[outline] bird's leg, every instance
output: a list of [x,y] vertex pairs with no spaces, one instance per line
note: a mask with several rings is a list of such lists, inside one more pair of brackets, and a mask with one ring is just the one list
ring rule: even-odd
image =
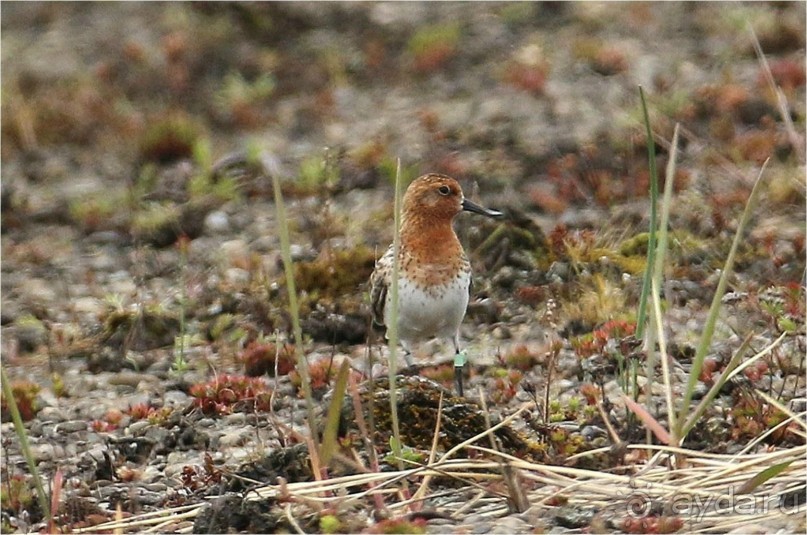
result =
[[459,335],[457,334],[453,339],[455,351],[454,364],[455,380],[457,393],[459,397],[464,397],[463,380],[463,371],[466,360],[466,354],[459,349]]
[[404,358],[407,364],[407,367],[399,370],[401,374],[406,376],[415,375],[419,374],[419,367],[413,362],[411,350],[405,344],[401,343],[401,345],[404,350]]

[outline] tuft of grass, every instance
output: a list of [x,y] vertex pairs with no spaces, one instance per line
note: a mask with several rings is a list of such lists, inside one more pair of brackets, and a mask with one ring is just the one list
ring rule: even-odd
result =
[[[683,401],[678,413],[677,424],[674,435],[681,442],[698,421],[690,416],[692,416],[689,406],[702,369],[704,360],[709,349],[728,282],[733,270],[735,256],[744,236],[744,231],[757,203],[761,189],[763,176],[769,160],[766,160],[759,173],[745,207],[737,228],[731,248],[724,264],[701,337],[692,362],[692,366],[684,394]],[[686,417],[689,413],[690,417]]]
[[651,283],[651,278],[656,252],[657,208],[658,188],[658,178],[656,164],[655,145],[652,132],[643,88],[640,85],[639,89],[647,139],[648,161],[650,176],[650,227],[649,231],[647,260],[639,304],[639,310],[637,316],[637,338],[643,338],[647,320],[647,301]]
[[246,128],[258,126],[262,121],[263,117],[262,108],[274,93],[276,82],[274,77],[267,73],[262,73],[253,80],[247,80],[240,72],[231,72],[224,77],[223,85],[214,96],[214,102],[215,108],[220,115],[234,125]]
[[[264,164],[265,171],[271,173],[276,206],[276,215],[281,245],[281,250],[289,302],[289,309],[295,342],[295,349],[297,364],[297,370],[301,378],[301,386],[306,404],[307,416],[311,442],[314,447],[310,450],[312,469],[316,479],[321,479],[319,456],[316,445],[319,429],[315,412],[307,359],[303,351],[303,341],[299,310],[294,275],[294,267],[291,255],[288,221],[279,178],[277,173],[271,172],[273,164]],[[262,162],[269,159],[265,156],[261,156]]]
[[[762,178],[769,159],[763,164],[744,209],[723,267],[721,274],[693,360],[681,403],[676,411],[664,335],[659,293],[663,282],[663,267],[668,245],[668,233],[667,229],[671,204],[672,180],[675,173],[675,161],[678,139],[678,126],[674,129],[673,141],[668,164],[660,225],[656,224],[656,203],[658,195],[654,145],[644,95],[640,87],[645,120],[651,175],[651,227],[647,254],[648,258],[639,310],[637,337],[644,338],[647,355],[647,393],[651,392],[656,359],[655,346],[658,339],[669,419],[669,433],[642,407],[626,398],[629,407],[658,438],[662,433],[665,442],[673,446],[680,446],[727,379],[747,366],[749,362],[737,367],[753,335],[749,334],[744,343],[730,361],[720,380],[711,387],[694,411],[690,407],[695,389],[700,379],[707,353],[710,347],[729,277],[732,273],[735,257],[743,237],[744,231],[757,203],[761,188]],[[652,305],[649,325],[647,321],[648,294]],[[643,331],[646,325],[649,329],[645,338]],[[752,360],[759,359],[762,353],[758,353]],[[658,241],[655,235],[658,227]]]
[[399,285],[399,269],[400,231],[402,202],[401,163],[398,158],[396,172],[394,206],[394,225],[392,283],[389,292],[391,315],[387,322],[387,332],[389,352],[389,388],[392,431],[391,445],[393,454],[398,460],[398,468],[403,470],[402,447],[397,406],[397,392],[395,379],[397,371],[398,321]]

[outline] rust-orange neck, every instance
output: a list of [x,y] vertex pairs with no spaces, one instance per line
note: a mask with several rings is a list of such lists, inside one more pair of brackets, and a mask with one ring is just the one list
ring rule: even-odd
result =
[[430,264],[453,264],[457,262],[458,257],[462,255],[462,248],[452,226],[452,220],[445,217],[428,217],[421,214],[413,216],[409,214],[402,220],[401,237],[401,247],[405,250],[406,254],[414,258],[419,262]]

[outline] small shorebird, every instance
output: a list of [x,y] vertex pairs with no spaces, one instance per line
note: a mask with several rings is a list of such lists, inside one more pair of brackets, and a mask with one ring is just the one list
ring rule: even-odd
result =
[[[458,395],[463,396],[463,383],[462,374],[465,358],[459,347],[459,328],[469,301],[471,285],[471,267],[452,225],[454,218],[463,210],[491,217],[500,217],[501,212],[484,208],[464,198],[460,185],[451,177],[434,173],[421,176],[410,184],[403,198],[399,251],[398,310],[398,334],[408,365],[412,367],[411,344],[434,338],[451,338],[455,351],[455,374]],[[373,319],[378,325],[385,326],[391,316],[391,291],[394,252],[392,244],[378,261],[370,278]]]

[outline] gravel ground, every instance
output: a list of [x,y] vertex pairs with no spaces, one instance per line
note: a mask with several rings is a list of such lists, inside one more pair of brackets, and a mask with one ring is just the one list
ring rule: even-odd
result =
[[[459,177],[468,196],[508,213],[504,224],[461,216],[456,227],[476,270],[474,297],[461,334],[472,360],[471,390],[484,390],[496,418],[548,392],[557,404],[550,411],[572,431],[563,439],[584,449],[610,444],[602,420],[573,408],[596,383],[623,440],[641,440],[645,429],[625,421],[620,377],[609,358],[628,335],[605,322],[635,322],[648,220],[648,170],[638,86],[645,89],[663,171],[675,122],[682,126],[666,284],[665,332],[675,361],[676,395],[681,392],[739,216],[763,161],[770,156],[765,189],[741,247],[709,355],[718,373],[749,334],[755,351],[788,332],[765,366],[743,374],[746,383],[722,394],[686,445],[715,452],[737,452],[763,430],[741,423],[734,410],[748,385],[777,395],[786,404],[805,397],[804,227],[805,3],[251,3],[26,3],[2,4],[2,357],[5,373],[30,394],[28,428],[34,460],[47,481],[58,471],[66,478],[59,522],[76,528],[110,520],[119,503],[125,515],[193,503],[250,486],[231,474],[266,483],[311,478],[309,467],[290,452],[308,426],[294,373],[266,377],[291,332],[271,176],[279,178],[285,195],[308,360],[323,376],[346,358],[360,372],[387,355],[377,342],[368,350],[368,310],[363,282],[392,237],[392,178],[398,157],[406,180],[431,170]],[[597,525],[594,511],[546,507],[491,520],[483,503],[457,518],[432,517],[424,526],[429,533],[566,533],[620,529],[619,517]],[[248,399],[272,392],[265,410],[236,404],[216,413],[199,404],[199,385],[216,377],[248,373],[258,367]],[[274,512],[262,511],[246,526],[185,521],[171,530],[287,531],[292,527]],[[36,530],[43,516],[30,494],[22,505],[3,498],[3,532]],[[5,484],[28,473],[3,404],[2,477]],[[792,131],[783,120],[745,24],[753,26],[787,105]],[[540,410],[513,423],[514,445],[543,442]],[[424,362],[446,361],[448,350],[436,342],[417,350]],[[581,346],[590,332],[604,332],[605,345],[587,354]],[[541,462],[563,464],[567,451],[533,454]],[[357,531],[374,523],[365,510],[345,529]],[[268,154],[271,170],[256,170],[252,154]],[[433,499],[426,506],[447,512],[457,501]],[[791,434],[765,448],[804,444]],[[783,527],[780,518],[753,527],[765,532]],[[331,384],[321,378],[314,392],[320,400]],[[303,526],[307,532],[322,528],[313,516]],[[441,381],[439,366],[424,374]]]

